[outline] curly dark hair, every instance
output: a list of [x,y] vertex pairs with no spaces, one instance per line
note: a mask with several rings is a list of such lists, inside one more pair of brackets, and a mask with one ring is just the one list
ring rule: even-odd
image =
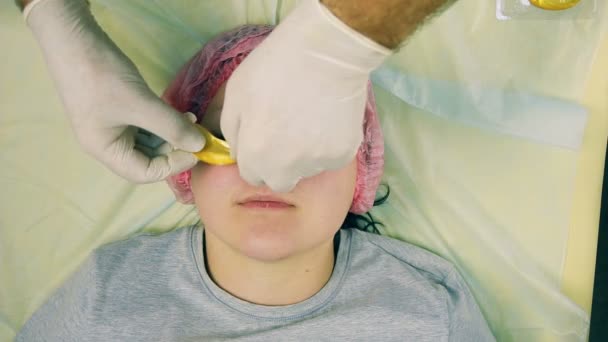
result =
[[[346,217],[340,228],[341,229],[357,229],[371,233],[380,235],[380,230],[379,232],[378,226],[385,226],[380,222],[375,220],[373,216],[368,212],[364,214],[356,214],[349,212]],[[375,200],[373,206],[381,205],[388,199],[390,192],[390,187],[386,184],[380,184],[386,189],[386,193],[380,197]]]

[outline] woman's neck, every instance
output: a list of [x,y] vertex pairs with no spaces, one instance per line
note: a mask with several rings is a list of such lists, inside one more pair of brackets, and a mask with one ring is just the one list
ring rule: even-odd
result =
[[254,260],[236,252],[211,233],[204,231],[203,240],[203,247],[206,270],[210,277],[217,285],[237,298],[256,304],[271,306],[279,306],[293,304],[303,301],[315,295],[329,280],[333,271],[337,250],[334,246],[340,240],[332,239],[314,249],[281,261],[272,263],[267,263]]

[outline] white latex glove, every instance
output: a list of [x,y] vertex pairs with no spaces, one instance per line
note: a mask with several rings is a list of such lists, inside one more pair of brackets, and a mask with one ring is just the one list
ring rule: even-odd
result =
[[221,119],[222,133],[231,147],[232,157],[236,158],[242,178],[254,185],[266,184],[274,191],[290,191],[301,178],[312,176],[325,170],[343,167],[355,156],[363,137],[362,124],[367,96],[367,84],[370,72],[381,64],[391,51],[352,29],[342,22],[317,0],[305,0],[242,62],[228,81]]
[[[78,140],[85,150],[117,174],[128,180],[139,183],[155,182],[194,166],[198,162],[192,153],[201,150],[205,143],[204,139],[184,114],[179,113],[164,103],[151,91],[133,64],[106,35],[96,22],[85,0],[35,0],[24,9],[25,20],[39,43]],[[156,137],[138,129],[138,127],[150,132],[168,142],[161,145],[162,141]]]

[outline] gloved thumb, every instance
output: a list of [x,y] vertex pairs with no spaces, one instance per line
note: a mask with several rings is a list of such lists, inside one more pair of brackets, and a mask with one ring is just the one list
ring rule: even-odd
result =
[[139,174],[137,178],[139,183],[152,183],[160,181],[168,177],[190,169],[199,162],[191,152],[178,151],[176,150],[160,156],[149,159],[149,163],[146,165],[141,165],[141,168],[133,168],[140,171],[144,174]]
[[176,111],[172,108],[159,100],[154,102],[152,105],[149,104],[142,106],[143,115],[135,115],[130,124],[134,126],[143,128],[168,142],[174,149],[190,152],[197,152],[203,149],[205,145],[205,140],[200,132],[191,121],[191,117]]
[[159,179],[163,179],[169,176],[177,174],[190,169],[196,165],[199,161],[192,153],[183,151],[176,150],[166,154],[166,158],[168,167],[168,171]]

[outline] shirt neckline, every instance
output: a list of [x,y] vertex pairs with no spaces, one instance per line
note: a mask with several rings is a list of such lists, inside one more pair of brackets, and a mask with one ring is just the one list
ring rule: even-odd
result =
[[301,302],[293,304],[280,306],[270,306],[251,303],[238,298],[227,292],[214,283],[206,271],[203,250],[203,228],[200,226],[193,226],[190,232],[191,250],[196,267],[203,285],[210,295],[216,299],[223,305],[240,313],[258,318],[267,319],[280,319],[284,320],[295,319],[312,314],[318,310],[326,306],[338,293],[349,265],[350,261],[350,256],[352,233],[349,229],[339,229],[340,239],[338,252],[332,274],[328,282],[313,296]]

